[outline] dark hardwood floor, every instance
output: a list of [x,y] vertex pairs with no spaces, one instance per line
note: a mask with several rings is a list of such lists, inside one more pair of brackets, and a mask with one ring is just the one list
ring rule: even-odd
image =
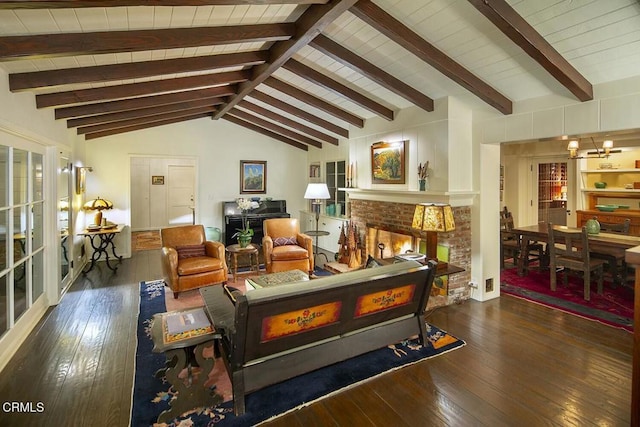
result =
[[[430,322],[467,341],[463,348],[380,377],[272,421],[268,426],[432,426],[593,425],[628,426],[630,421],[632,334],[507,296],[483,303],[471,301],[437,310],[427,316]],[[138,285],[140,281],[160,278],[159,251],[140,251],[121,263],[116,274],[101,265],[75,282],[58,306],[51,309],[0,375],[0,394],[2,402],[43,402],[44,412],[18,415],[0,410],[0,426],[128,426],[136,344],[135,332],[138,309]]]

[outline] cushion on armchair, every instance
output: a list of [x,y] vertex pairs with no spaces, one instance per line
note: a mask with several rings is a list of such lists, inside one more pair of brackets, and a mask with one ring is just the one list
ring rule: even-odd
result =
[[276,237],[272,239],[273,241],[273,246],[275,247],[289,245],[298,245],[296,236],[292,236],[290,237]]
[[201,244],[202,245],[190,245],[176,246],[176,250],[178,254],[178,258],[179,260],[187,258],[206,256],[205,245]]

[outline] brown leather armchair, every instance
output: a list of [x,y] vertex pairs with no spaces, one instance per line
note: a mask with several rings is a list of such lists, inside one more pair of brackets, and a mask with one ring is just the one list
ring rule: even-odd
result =
[[314,269],[313,248],[313,242],[311,237],[300,232],[298,220],[294,218],[273,218],[264,220],[263,225],[264,236],[262,242],[265,265],[267,273],[286,271],[297,269],[312,274]]
[[225,246],[219,242],[206,241],[204,227],[200,225],[188,225],[161,229],[162,247],[162,263],[164,280],[174,293],[174,298],[178,298],[178,292],[218,283],[226,283],[228,279],[227,267],[225,259]]

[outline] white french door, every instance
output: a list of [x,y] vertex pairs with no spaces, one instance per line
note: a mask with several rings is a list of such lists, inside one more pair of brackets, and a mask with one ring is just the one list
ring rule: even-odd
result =
[[575,164],[571,162],[564,156],[554,156],[556,157],[534,158],[531,167],[532,197],[531,204],[532,212],[536,217],[536,223],[549,222],[558,225],[566,225],[575,226],[576,221],[575,214]]

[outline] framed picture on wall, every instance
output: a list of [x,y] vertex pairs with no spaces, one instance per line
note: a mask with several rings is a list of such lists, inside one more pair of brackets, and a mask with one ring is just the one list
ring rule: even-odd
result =
[[309,169],[309,178],[310,178],[315,181],[314,182],[320,179],[321,177],[321,169],[320,164],[319,162],[315,162],[310,164]]
[[156,175],[152,176],[152,185],[164,185],[164,176],[154,176]]
[[405,155],[408,140],[394,142],[380,142],[374,143],[371,147],[371,159],[372,183],[385,184],[404,184],[406,180]]
[[266,193],[267,165],[267,161],[241,160],[240,163],[240,194],[262,194]]

